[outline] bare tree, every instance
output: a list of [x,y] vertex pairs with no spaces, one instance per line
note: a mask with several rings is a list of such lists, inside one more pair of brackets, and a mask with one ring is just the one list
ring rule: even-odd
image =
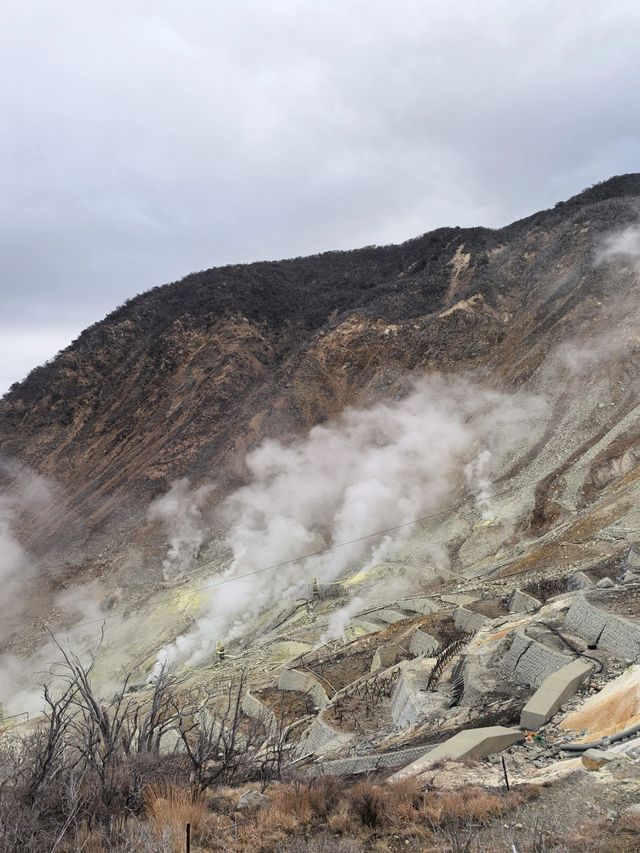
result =
[[75,682],[70,682],[60,696],[54,697],[49,684],[44,686],[43,693],[45,702],[44,723],[38,727],[30,743],[32,759],[28,768],[28,778],[26,782],[26,796],[27,802],[33,803],[42,786],[63,769],[66,749],[66,736],[74,720],[73,706],[75,699],[77,686]]
[[211,702],[210,697],[189,712],[181,711],[178,715],[178,729],[190,766],[190,781],[195,795],[217,781],[227,782],[238,776],[241,770],[247,770],[254,760],[257,747],[262,739],[261,724],[252,720],[243,732],[241,724],[243,719],[241,704],[246,685],[246,675],[243,670],[236,684],[230,683],[227,689],[224,706],[218,709],[207,707]]

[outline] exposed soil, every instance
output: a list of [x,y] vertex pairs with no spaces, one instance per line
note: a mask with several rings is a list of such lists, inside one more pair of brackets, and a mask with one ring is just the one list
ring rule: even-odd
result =
[[375,650],[370,648],[352,652],[347,652],[330,660],[314,663],[310,670],[320,676],[322,681],[332,688],[334,693],[338,691],[370,671],[372,658]]
[[589,594],[594,597],[594,602],[597,602],[598,607],[608,611],[619,615],[636,619],[640,619],[640,588],[636,586],[626,586],[620,589],[596,591]]
[[503,601],[499,599],[487,599],[468,604],[467,609],[491,619],[496,619],[509,613],[508,609]]
[[314,713],[314,702],[308,694],[298,691],[283,691],[273,687],[268,687],[254,692],[255,696],[274,712],[277,720],[285,726],[290,724],[303,717]]

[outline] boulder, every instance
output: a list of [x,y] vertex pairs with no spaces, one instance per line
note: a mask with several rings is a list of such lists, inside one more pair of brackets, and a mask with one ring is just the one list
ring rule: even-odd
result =
[[567,580],[567,587],[569,591],[576,591],[588,588],[594,585],[588,575],[583,572],[578,571],[570,575]]
[[600,580],[595,584],[598,589],[607,589],[615,587],[614,581],[609,577],[605,577]]
[[598,749],[594,748],[590,748],[583,753],[581,757],[582,763],[588,770],[592,771],[599,770],[603,767],[621,758],[619,754],[611,751]]
[[251,810],[264,807],[269,801],[269,799],[266,795],[254,790],[250,790],[241,795],[237,804],[237,810]]

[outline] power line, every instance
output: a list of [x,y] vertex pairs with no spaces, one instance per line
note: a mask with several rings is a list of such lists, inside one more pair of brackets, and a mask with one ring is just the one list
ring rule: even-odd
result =
[[[479,500],[475,495],[467,495],[465,498],[438,511],[380,530],[349,540],[332,545],[242,574],[220,579],[209,584],[190,588],[189,592],[202,592],[244,579],[299,563],[311,558],[330,553],[344,547],[388,534],[447,514],[454,510],[459,509],[466,503],[474,499]],[[122,610],[110,615],[74,625],[67,631],[54,632],[54,635],[105,622],[123,615]],[[525,489],[531,488],[530,484],[523,484],[493,494],[480,500],[492,500]],[[180,586],[176,586],[171,590],[167,591],[166,596],[159,596],[158,601],[162,601],[164,597],[171,597]],[[211,561],[199,567],[199,572],[216,565],[216,561]],[[580,466],[573,466],[579,470],[591,467],[592,463]],[[135,589],[149,585],[142,583],[127,588]],[[597,461],[608,461],[605,459]]]
[[[461,508],[465,503],[474,498],[471,494],[457,503],[449,506],[442,510],[349,540],[339,543],[283,561],[265,566],[250,572],[221,579],[212,583],[197,587],[190,588],[191,593],[205,591],[240,580],[295,564],[314,557],[330,553],[344,547],[374,538],[445,515],[453,510]],[[121,611],[113,614],[71,626],[70,631],[107,621],[123,615]],[[489,500],[527,488],[526,484],[494,494],[485,500]],[[199,567],[200,571],[217,564],[214,560]],[[166,592],[166,597],[170,597],[178,587]],[[148,584],[139,584],[128,589],[134,589]],[[66,632],[55,632],[53,636]],[[164,596],[159,596],[160,602]]]

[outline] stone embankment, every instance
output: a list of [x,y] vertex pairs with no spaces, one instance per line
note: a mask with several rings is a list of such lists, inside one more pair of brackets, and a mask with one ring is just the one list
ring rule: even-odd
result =
[[[296,749],[297,761],[316,758],[304,772],[348,774],[403,768],[390,777],[394,781],[421,772],[441,759],[479,758],[496,753],[523,740],[525,732],[544,725],[571,699],[593,672],[597,661],[581,651],[586,646],[605,649],[624,660],[640,660],[640,622],[616,612],[619,590],[588,588],[562,595],[560,600],[550,599],[546,605],[521,590],[514,590],[509,601],[510,614],[493,619],[464,605],[474,604],[462,594],[449,597],[455,600],[436,603],[424,598],[398,601],[360,615],[357,619],[371,622],[378,630],[418,612],[429,613],[445,605],[453,606],[454,624],[476,635],[470,646],[458,658],[458,673],[469,668],[494,676],[489,693],[478,693],[476,704],[491,701],[491,689],[499,691],[508,683],[535,690],[521,710],[519,728],[496,725],[464,729],[441,744],[399,748],[377,753],[370,739],[361,754],[340,756],[347,748],[355,750],[356,734],[338,729],[330,716],[332,703],[356,689],[370,678],[397,672],[397,677],[387,706],[396,731],[408,730],[447,711],[449,698],[445,690],[424,690],[440,643],[423,628],[415,629],[400,646],[394,640],[378,647],[372,656],[370,671],[331,696],[316,674],[295,668],[281,671],[278,681],[279,689],[309,692],[319,710]],[[250,692],[242,705],[248,715],[261,719],[270,730],[274,724],[268,711]],[[408,660],[397,660],[408,652],[414,657]]]

